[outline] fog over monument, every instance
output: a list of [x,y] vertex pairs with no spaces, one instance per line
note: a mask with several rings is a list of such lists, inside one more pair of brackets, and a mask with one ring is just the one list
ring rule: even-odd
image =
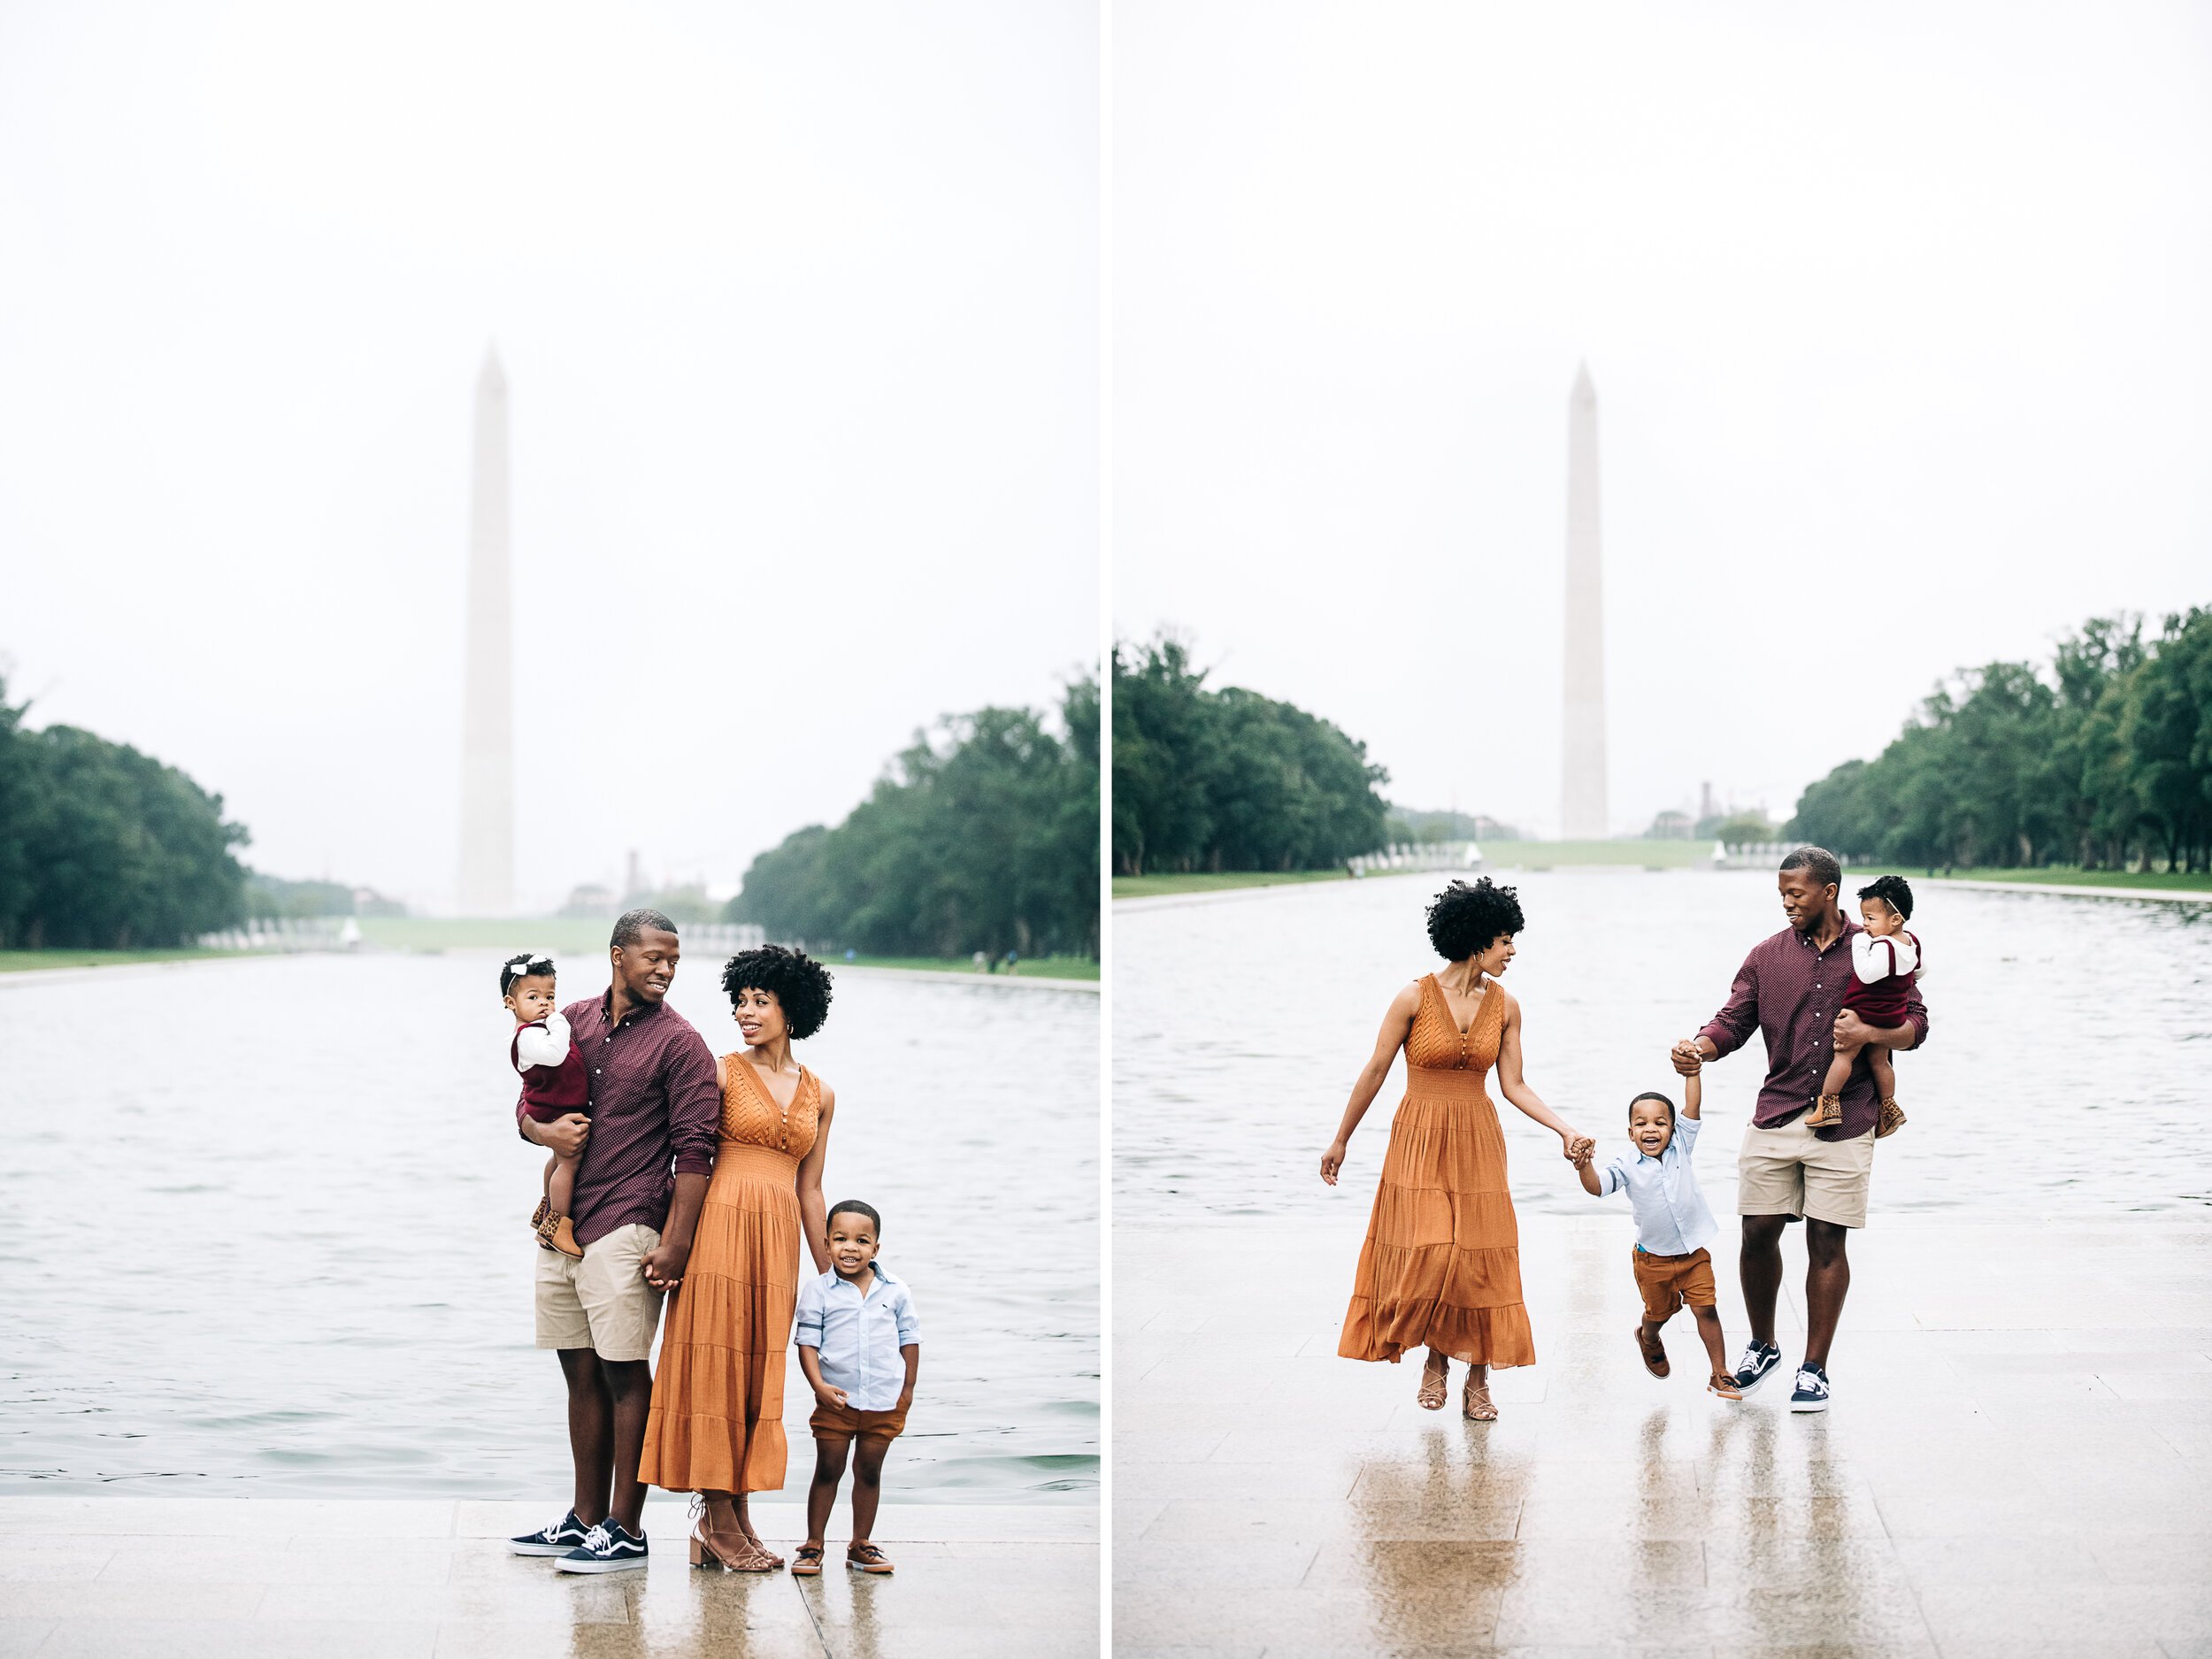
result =
[[506,380],[495,351],[488,349],[476,387],[470,566],[463,720],[460,840],[456,901],[458,914],[471,917],[503,917],[513,911],[513,748]]
[[1599,840],[1609,834],[1604,677],[1604,657],[1596,401],[1586,365],[1579,366],[1570,399],[1562,775],[1562,837],[1570,840]]

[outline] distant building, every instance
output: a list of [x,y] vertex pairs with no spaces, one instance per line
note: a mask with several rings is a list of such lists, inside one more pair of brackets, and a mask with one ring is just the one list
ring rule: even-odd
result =
[[1645,833],[1645,840],[1688,840],[1692,838],[1695,821],[1688,812],[1676,810],[1659,811]]
[[618,914],[618,902],[616,895],[603,886],[588,883],[574,887],[557,915],[567,918],[595,919],[611,919]]

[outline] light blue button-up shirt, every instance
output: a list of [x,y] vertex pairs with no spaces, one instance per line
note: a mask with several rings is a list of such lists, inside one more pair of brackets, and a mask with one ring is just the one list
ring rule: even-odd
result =
[[1707,1245],[1718,1229],[1699,1186],[1692,1162],[1701,1120],[1678,1115],[1674,1133],[1659,1158],[1655,1159],[1637,1150],[1613,1157],[1602,1171],[1602,1196],[1624,1189],[1628,1193],[1638,1232],[1638,1243],[1647,1254],[1685,1256]]
[[794,1340],[798,1346],[816,1348],[823,1380],[844,1390],[854,1410],[894,1410],[906,1379],[902,1346],[920,1343],[918,1322],[908,1287],[878,1263],[872,1265],[873,1280],[865,1297],[833,1269],[801,1285],[796,1307]]

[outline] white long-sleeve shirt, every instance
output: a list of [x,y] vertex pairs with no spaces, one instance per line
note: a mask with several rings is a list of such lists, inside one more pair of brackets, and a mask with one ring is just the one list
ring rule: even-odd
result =
[[571,1045],[571,1029],[565,1017],[557,1010],[549,1014],[541,1024],[525,1025],[516,1032],[514,1062],[518,1073],[538,1065],[558,1066],[567,1059]]
[[1852,958],[1855,975],[1862,983],[1871,986],[1894,975],[1914,974],[1918,969],[1918,951],[1916,941],[1907,932],[1882,938],[1863,932],[1852,935]]

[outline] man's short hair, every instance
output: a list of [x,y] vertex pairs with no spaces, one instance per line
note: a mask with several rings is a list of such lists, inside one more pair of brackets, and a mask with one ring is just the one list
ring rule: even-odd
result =
[[625,948],[636,944],[646,931],[657,930],[674,934],[678,932],[676,924],[664,913],[649,908],[639,908],[624,912],[615,922],[611,939],[611,948]]
[[1782,858],[1778,870],[1785,872],[1802,868],[1810,872],[1816,885],[1833,885],[1839,889],[1842,870],[1839,859],[1832,853],[1822,848],[1809,845],[1793,849]]

